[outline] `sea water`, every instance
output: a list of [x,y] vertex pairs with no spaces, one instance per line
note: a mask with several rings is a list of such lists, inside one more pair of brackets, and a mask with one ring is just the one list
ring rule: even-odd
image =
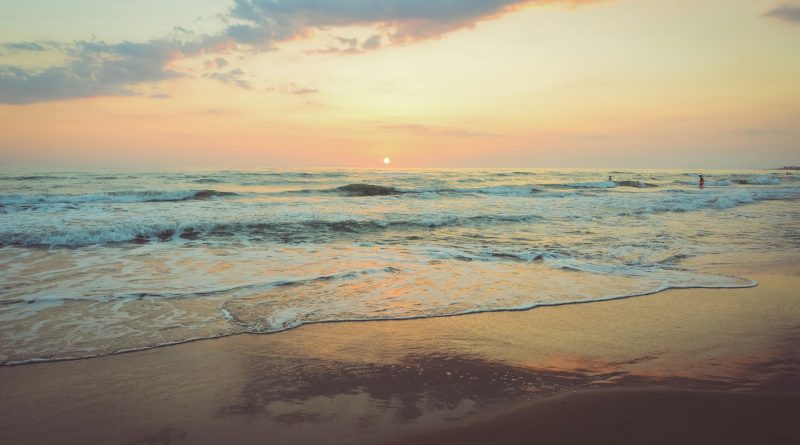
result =
[[237,333],[273,333],[310,323],[447,316],[487,311],[522,310],[539,306],[587,302],[650,294],[674,287],[745,287],[757,284],[750,279],[705,273],[686,266],[690,259],[711,255],[800,248],[800,182],[796,176],[764,171],[706,171],[706,188],[699,189],[697,171],[595,171],[503,169],[403,170],[276,170],[135,172],[123,171],[81,172],[13,170],[0,170],[0,364],[97,356]]

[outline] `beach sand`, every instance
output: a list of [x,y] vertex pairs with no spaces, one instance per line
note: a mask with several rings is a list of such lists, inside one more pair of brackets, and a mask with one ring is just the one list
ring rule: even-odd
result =
[[797,421],[797,414],[800,410],[800,399],[797,395],[695,391],[627,389],[607,389],[572,393],[548,398],[489,420],[473,423],[468,426],[424,434],[393,443],[400,444],[527,444],[536,443],[595,444],[600,443],[623,444],[797,444],[800,440],[800,425]]
[[246,443],[284,444],[317,443],[649,443],[799,443],[800,436],[793,420],[800,407],[800,264],[793,257],[778,263],[750,261],[746,266],[734,266],[736,260],[722,260],[716,270],[755,279],[761,285],[746,289],[686,289],[615,301],[433,319],[320,324],[271,335],[241,335],[92,359],[0,367],[0,443],[101,443],[105,444]]

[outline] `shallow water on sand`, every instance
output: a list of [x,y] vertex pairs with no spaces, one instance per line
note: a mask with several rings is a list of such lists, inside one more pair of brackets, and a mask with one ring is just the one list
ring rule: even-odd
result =
[[[314,322],[430,317],[592,301],[645,294],[676,287],[739,287],[755,285],[750,279],[709,274],[684,267],[683,262],[706,255],[800,249],[800,183],[795,176],[758,171],[718,171],[706,176],[706,187],[699,190],[695,173],[679,171],[434,170],[193,171],[145,173],[117,172],[38,172],[0,170],[0,363],[87,357],[245,332],[275,332]],[[368,184],[382,187],[346,187],[350,184]]]

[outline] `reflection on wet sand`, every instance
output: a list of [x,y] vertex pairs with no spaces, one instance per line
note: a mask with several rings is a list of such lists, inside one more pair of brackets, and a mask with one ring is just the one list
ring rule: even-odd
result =
[[626,361],[577,367],[561,367],[562,363],[550,363],[543,367],[520,366],[470,354],[409,354],[399,358],[386,357],[390,363],[357,363],[333,359],[276,360],[268,354],[257,355],[242,363],[243,384],[236,395],[215,410],[215,417],[222,418],[241,416],[272,425],[268,429],[274,432],[283,430],[290,441],[298,429],[320,435],[336,431],[334,442],[367,441],[429,429],[434,425],[457,424],[482,413],[495,412],[515,406],[522,402],[566,392],[613,387],[659,387],[695,390],[773,390],[785,387],[786,381],[797,386],[800,382],[800,354],[789,352],[789,339],[780,343],[787,351],[787,358],[776,361],[737,363],[744,378],[716,375],[697,378],[659,373],[639,373],[630,367],[655,358],[651,356],[637,357]]

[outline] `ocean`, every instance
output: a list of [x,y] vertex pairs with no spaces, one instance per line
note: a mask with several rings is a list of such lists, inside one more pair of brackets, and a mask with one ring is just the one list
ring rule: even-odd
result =
[[[84,358],[243,333],[274,333],[311,323],[437,317],[491,311],[525,310],[542,306],[581,303],[653,294],[671,288],[734,288],[757,285],[752,279],[708,273],[701,265],[720,255],[746,255],[800,248],[800,181],[794,172],[751,171],[471,169],[402,170],[287,170],[130,172],[126,171],[42,171],[2,169],[0,173],[0,364]],[[698,173],[704,173],[706,187],[698,188]]]

